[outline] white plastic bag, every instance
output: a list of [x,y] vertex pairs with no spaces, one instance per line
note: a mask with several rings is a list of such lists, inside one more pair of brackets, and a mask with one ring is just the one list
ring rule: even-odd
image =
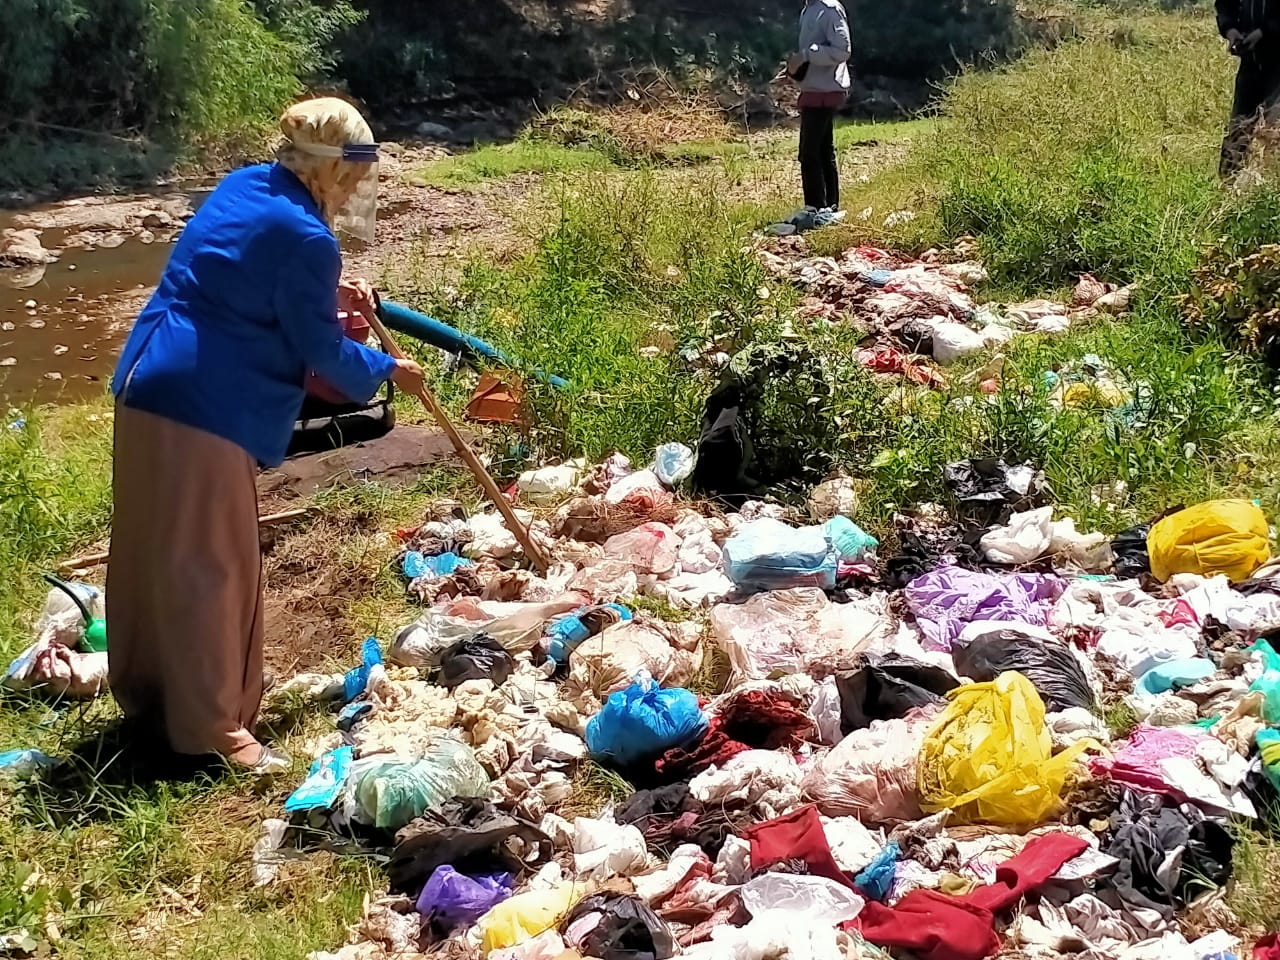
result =
[[545,467],[521,474],[517,481],[517,488],[522,498],[530,503],[555,505],[567,498],[574,491],[586,462],[579,460],[556,466]]
[[1080,533],[1076,528],[1075,522],[1071,517],[1051,523],[1051,535],[1050,552],[1055,556],[1069,561],[1084,570],[1105,570],[1110,568],[1113,559],[1109,540],[1104,534],[1096,532],[1087,534]]
[[992,529],[981,537],[980,545],[987,560],[994,563],[1013,565],[1027,564],[1039,558],[1049,551],[1052,540],[1052,506],[1015,514],[1011,517],[1008,525]]
[[605,880],[619,876],[629,876],[643,871],[647,863],[647,847],[642,833],[634,825],[620,825],[610,821],[579,817],[573,822],[574,869],[579,879]]
[[950,365],[965,356],[981,350],[985,345],[982,335],[962,324],[953,322],[936,320],[932,323],[933,331],[933,355],[935,360],[942,365]]
[[741,894],[743,904],[754,917],[772,911],[784,911],[794,923],[824,927],[835,927],[856,918],[865,905],[865,901],[850,889],[825,877],[767,872],[751,880],[742,887]]
[[661,446],[656,450],[653,472],[665,487],[674,488],[681,482],[691,476],[694,468],[695,456],[691,449],[681,443],[669,443]]
[[661,523],[646,523],[632,530],[609,537],[604,546],[606,557],[629,563],[638,575],[653,575],[661,577],[671,574],[675,569],[682,541],[669,526]]

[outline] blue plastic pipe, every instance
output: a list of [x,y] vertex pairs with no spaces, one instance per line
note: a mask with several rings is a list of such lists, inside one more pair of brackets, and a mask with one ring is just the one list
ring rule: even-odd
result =
[[[412,337],[450,353],[461,355],[474,362],[478,359],[486,360],[495,365],[509,367],[517,366],[499,350],[483,340],[466,334],[442,322],[413,310],[401,304],[383,300],[381,306],[383,311],[382,318],[387,327]],[[558,389],[569,387],[569,382],[559,377],[536,370],[532,370],[534,376]]]

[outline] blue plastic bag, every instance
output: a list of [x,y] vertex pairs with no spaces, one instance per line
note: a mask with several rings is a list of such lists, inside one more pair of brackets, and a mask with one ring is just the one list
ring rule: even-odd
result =
[[688,690],[680,688],[662,688],[647,675],[643,674],[625,690],[611,694],[600,712],[589,720],[586,730],[586,741],[592,757],[625,768],[655,759],[667,750],[694,742],[706,732],[709,722],[700,709],[697,696]]
[[[556,620],[547,628],[546,635],[548,657],[559,666],[567,664],[572,653],[581,643],[593,635],[592,628],[584,620],[583,614],[590,610],[608,610],[617,614],[618,622],[630,621],[633,617],[631,610],[619,604],[611,603],[599,608],[582,608],[574,613]],[[609,617],[610,622],[615,618]]]
[[896,863],[902,853],[898,844],[896,841],[889,843],[873,861],[854,878],[855,886],[870,899],[881,902],[886,899],[892,887],[896,872]]
[[864,531],[847,517],[838,515],[829,520],[824,526],[824,531],[834,547],[840,561],[851,562],[873,561],[879,543],[877,539]]
[[343,791],[354,758],[352,746],[341,746],[325,754],[314,761],[305,780],[284,803],[286,811],[292,813],[313,810],[328,810],[334,807]]
[[350,703],[365,692],[371,670],[374,666],[383,664],[381,649],[376,638],[371,637],[366,639],[362,647],[362,663],[350,671],[344,676],[344,696],[345,702]]
[[408,551],[403,558],[402,567],[404,574],[410,581],[426,576],[435,579],[452,575],[460,568],[471,566],[472,562],[454,553],[446,553],[429,557],[417,551]]
[[446,864],[435,868],[416,902],[416,909],[426,923],[434,922],[448,934],[469,927],[496,905],[509,898],[514,891],[515,877],[509,873],[473,876],[458,873],[452,866]]
[[794,528],[772,518],[763,518],[745,523],[729,538],[724,547],[724,566],[726,574],[735,585],[746,590],[759,591],[779,590],[800,587],[834,588],[837,574],[837,553],[823,527]]

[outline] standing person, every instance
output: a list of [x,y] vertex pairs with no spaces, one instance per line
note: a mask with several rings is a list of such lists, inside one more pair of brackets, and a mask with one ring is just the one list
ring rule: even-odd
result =
[[107,584],[110,686],[126,717],[162,731],[177,754],[217,754],[233,765],[266,775],[287,768],[288,759],[260,743],[253,732],[263,690],[263,605],[256,488],[257,466],[281,464],[302,402],[306,375],[312,370],[354,401],[368,400],[388,378],[410,393],[422,388],[422,369],[348,340],[337,319],[338,290],[370,312],[372,291],[364,282],[340,283],[342,264],[335,224],[371,239],[376,204],[378,147],[358,110],[341,100],[324,98],[297,103],[280,120],[286,140],[273,163],[244,168],[227,176],[186,226],[155,292],[131,331],[114,376],[113,526]]
[[1242,168],[1258,126],[1266,110],[1275,105],[1280,93],[1280,0],[1215,0],[1218,27],[1232,54],[1239,58],[1231,116],[1221,152],[1220,175],[1225,178],[1232,176]]
[[834,139],[835,114],[846,103],[851,85],[848,63],[851,57],[851,36],[846,10],[839,0],[807,0],[800,17],[798,51],[788,60],[787,73],[800,84],[799,106],[801,118],[799,153],[805,206],[817,211],[827,210],[834,213],[840,209],[839,169]]

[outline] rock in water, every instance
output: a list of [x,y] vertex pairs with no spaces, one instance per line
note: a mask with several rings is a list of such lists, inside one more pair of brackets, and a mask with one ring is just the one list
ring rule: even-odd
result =
[[7,229],[0,232],[0,267],[18,267],[44,265],[55,262],[58,258],[56,254],[44,248],[40,240],[40,231],[32,229]]

